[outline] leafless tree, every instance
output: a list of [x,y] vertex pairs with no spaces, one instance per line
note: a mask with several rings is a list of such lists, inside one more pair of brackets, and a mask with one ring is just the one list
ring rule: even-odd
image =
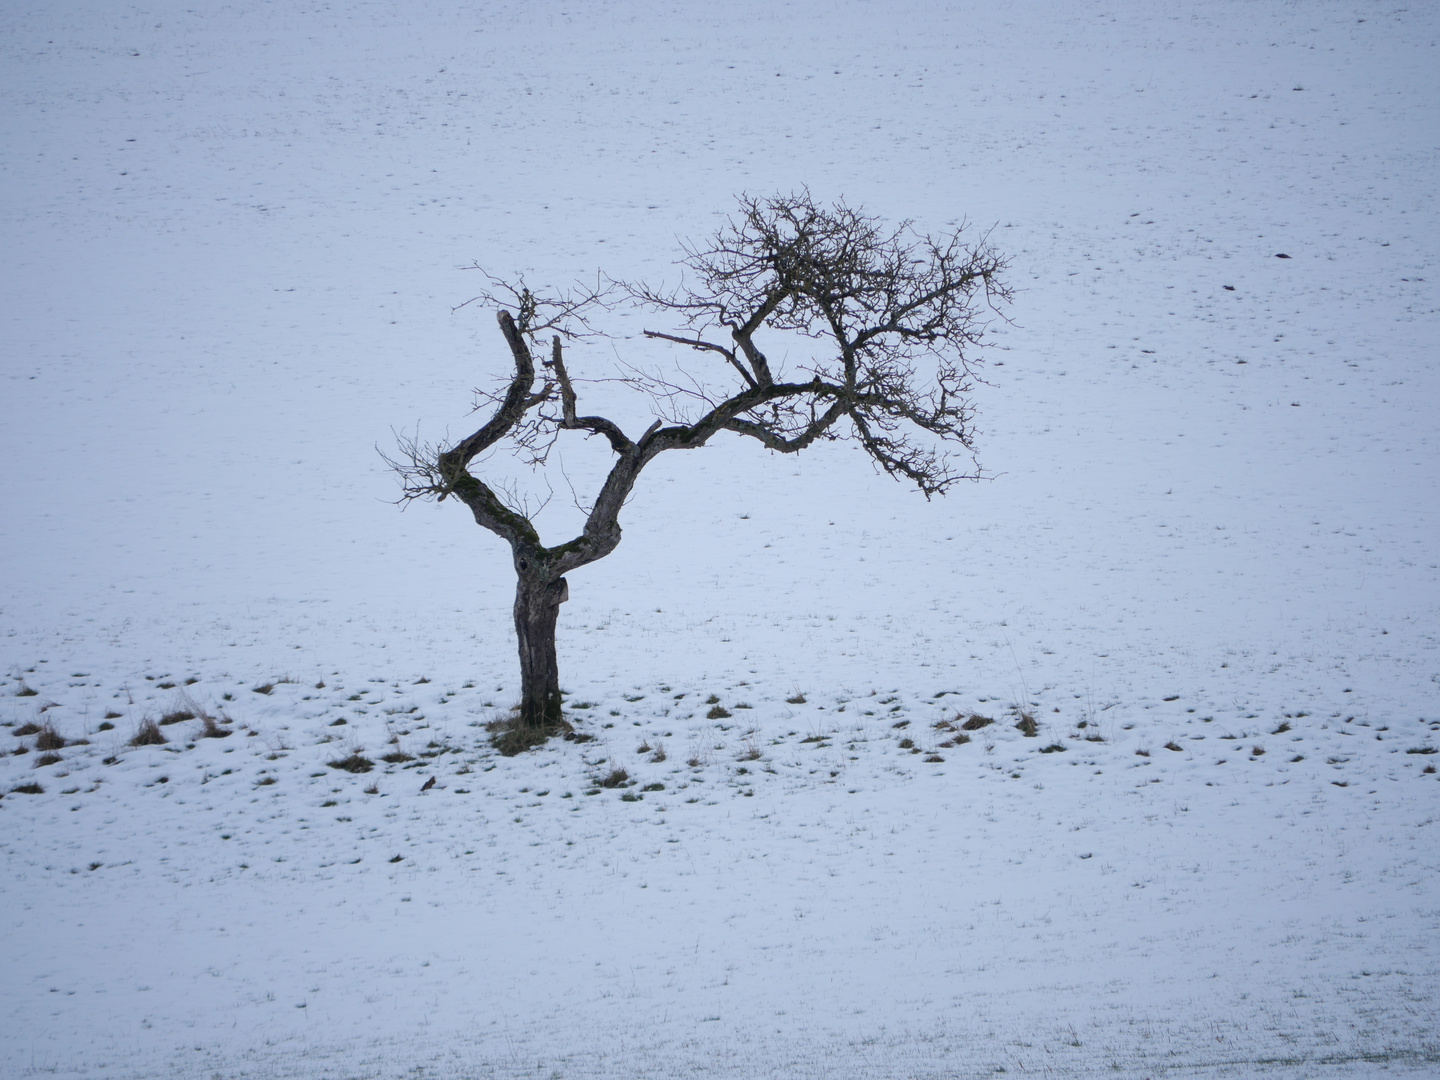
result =
[[[453,446],[429,447],[404,439],[393,465],[403,478],[403,500],[456,497],[469,508],[477,523],[509,542],[518,579],[514,613],[523,687],[517,717],[501,748],[520,750],[564,729],[555,643],[558,609],[568,597],[567,573],[610,554],[621,540],[620,512],[644,466],[664,451],[700,448],[721,431],[750,437],[779,453],[796,453],[818,440],[853,439],[886,473],[914,484],[928,498],[980,473],[973,454],[971,393],[989,324],[1012,297],[1001,276],[1007,264],[984,236],[970,238],[964,228],[938,238],[915,233],[908,221],[892,228],[842,203],[822,205],[805,193],[769,198],[740,197],[738,214],[705,243],[683,245],[686,281],[675,290],[617,282],[554,296],[537,295],[522,283],[497,280],[476,300],[493,305],[514,365],[507,388],[487,398],[489,420]],[[564,347],[590,329],[587,316],[627,300],[680,323],[644,335],[702,354],[684,382],[629,369],[623,381],[648,394],[658,417],[637,440],[604,416],[581,414]],[[481,453],[506,441],[530,465],[541,466],[562,430],[605,438],[615,459],[578,536],[555,547],[543,546],[530,515],[468,468]],[[777,378],[761,343],[786,336],[808,340],[807,359],[786,378]]]

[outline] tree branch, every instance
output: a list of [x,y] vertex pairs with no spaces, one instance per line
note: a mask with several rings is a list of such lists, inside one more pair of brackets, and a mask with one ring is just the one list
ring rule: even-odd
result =
[[633,449],[633,445],[618,426],[608,419],[598,416],[576,417],[577,397],[564,364],[560,337],[556,335],[552,340],[552,355],[548,364],[555,373],[561,390],[562,418],[558,426],[563,429],[584,430],[605,436],[616,453],[623,454]]
[[738,372],[752,388],[758,385],[756,379],[738,360],[733,352],[720,346],[697,338],[692,339],[655,331],[643,330],[643,336],[655,339],[661,339],[689,346],[698,351],[708,350],[720,353]]
[[531,388],[534,382],[534,364],[527,344],[511,313],[502,309],[497,314],[497,320],[514,359],[516,371],[505,397],[491,419],[476,432],[439,456],[442,474],[453,479],[479,454],[503,438],[519,421],[529,406]]

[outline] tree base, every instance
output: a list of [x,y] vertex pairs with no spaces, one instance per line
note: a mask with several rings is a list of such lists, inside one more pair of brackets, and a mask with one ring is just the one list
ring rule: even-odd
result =
[[574,731],[572,725],[562,719],[548,722],[530,723],[517,715],[504,720],[494,721],[486,727],[492,733],[490,742],[502,756],[515,756],[535,747],[542,745],[554,736],[573,737]]

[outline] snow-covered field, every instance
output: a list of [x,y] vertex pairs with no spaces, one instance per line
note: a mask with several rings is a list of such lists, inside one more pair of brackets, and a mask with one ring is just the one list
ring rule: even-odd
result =
[[[1440,8],[1355,2],[607,3],[130,4],[17,0],[0,10],[2,476],[0,489],[0,1076],[113,1078],[1064,1077],[1379,1077],[1440,1073],[1440,569],[1436,254]],[[471,262],[542,285],[595,275],[673,280],[678,238],[711,232],[739,193],[802,187],[929,230],[991,225],[1020,293],[977,400],[989,479],[927,504],[841,445],[782,459],[730,442],[650,466],[614,556],[574,575],[560,630],[562,680],[584,741],[498,758],[484,729],[517,695],[508,552],[451,503],[400,510],[382,460],[395,428],[433,438],[471,425],[469,389],[503,375],[507,358],[488,311],[452,308],[478,291]],[[570,358],[575,373],[602,379],[639,349],[639,316]],[[229,721],[210,739],[200,718],[164,724],[165,745],[130,746],[140,722],[188,711]],[[576,440],[566,470],[582,483],[594,464]],[[364,775],[330,766],[356,751],[376,762]],[[564,538],[560,479],[546,534]]]

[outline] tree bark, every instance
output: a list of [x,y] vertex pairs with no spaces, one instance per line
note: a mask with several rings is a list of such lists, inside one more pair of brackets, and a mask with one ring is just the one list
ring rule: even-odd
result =
[[522,571],[518,579],[514,613],[521,670],[520,724],[528,728],[550,731],[564,723],[558,677],[558,663],[556,649],[556,627],[560,604],[568,600],[568,586],[565,578],[537,578]]

